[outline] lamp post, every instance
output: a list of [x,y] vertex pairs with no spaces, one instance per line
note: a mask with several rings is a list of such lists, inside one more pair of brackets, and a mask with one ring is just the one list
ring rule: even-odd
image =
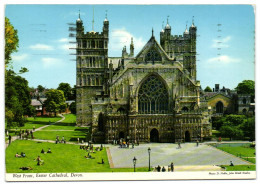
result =
[[137,159],[134,157],[133,160],[134,167],[134,171],[135,173],[135,168]]
[[150,156],[151,150],[149,146],[148,150],[149,158],[149,171],[151,171],[150,168]]

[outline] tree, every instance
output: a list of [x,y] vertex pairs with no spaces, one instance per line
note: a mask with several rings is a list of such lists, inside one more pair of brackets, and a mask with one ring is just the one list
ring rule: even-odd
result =
[[[12,70],[6,70],[5,81],[5,110],[7,115],[11,115],[11,111],[13,115],[13,117],[12,121],[16,122],[19,126],[23,126],[24,122],[24,117],[28,112],[31,103],[30,90],[30,89],[28,85],[28,81],[24,78],[15,74]],[[10,123],[10,118],[9,116],[7,123],[11,126]]]
[[251,95],[251,102],[254,102],[255,92],[255,82],[252,80],[245,80],[240,83],[238,85],[235,89],[236,90],[238,94],[247,94]]
[[40,91],[40,93],[44,91],[45,89],[42,85],[38,85],[37,88],[39,93]]
[[245,137],[249,137],[251,141],[255,141],[255,117],[252,117],[248,118],[241,126],[242,131],[243,129],[244,135]]
[[65,100],[69,100],[69,97],[70,99],[72,89],[69,83],[60,83],[57,89],[60,90],[62,90],[64,93],[64,97],[67,99]]
[[225,125],[221,127],[220,130],[220,134],[222,137],[226,137],[230,138],[230,142],[233,138],[242,138],[243,136],[243,131],[237,127],[226,125]]
[[212,89],[208,86],[203,90],[206,92],[212,92]]
[[6,16],[5,18],[5,68],[8,67],[9,64],[11,60],[11,54],[14,52],[16,52],[19,46],[19,41],[17,31],[10,22],[8,18]]
[[46,91],[46,96],[47,98],[45,102],[44,101],[44,106],[45,106],[47,111],[49,112],[53,112],[55,115],[56,117],[56,113],[59,111],[64,110],[62,109],[66,108],[66,102],[65,104],[66,99],[65,99],[63,91],[59,90],[52,89],[47,92]]

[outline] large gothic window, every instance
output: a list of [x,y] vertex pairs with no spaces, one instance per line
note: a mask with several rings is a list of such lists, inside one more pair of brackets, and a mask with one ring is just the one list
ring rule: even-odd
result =
[[150,114],[167,113],[168,111],[168,93],[166,88],[162,81],[158,79],[158,77],[154,75],[152,75],[148,77],[148,78],[141,86],[138,93],[138,112],[141,113]]
[[158,61],[162,61],[161,55],[159,53],[155,48],[151,48],[153,49],[150,49],[146,55],[145,60],[145,62],[153,61],[151,62]]

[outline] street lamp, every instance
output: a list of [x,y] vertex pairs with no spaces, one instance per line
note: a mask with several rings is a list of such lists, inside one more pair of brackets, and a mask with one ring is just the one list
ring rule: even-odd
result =
[[150,156],[151,150],[149,146],[148,150],[149,158],[149,172],[150,170]]
[[137,159],[134,157],[133,160],[134,167],[134,171],[135,173],[135,168]]

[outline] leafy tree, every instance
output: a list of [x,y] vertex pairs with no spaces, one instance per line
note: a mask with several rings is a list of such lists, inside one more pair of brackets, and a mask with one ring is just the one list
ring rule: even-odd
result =
[[208,86],[203,90],[206,92],[212,92],[212,89]]
[[47,111],[49,112],[53,112],[55,115],[56,117],[56,113],[59,111],[62,111],[65,107],[66,109],[66,102],[65,104],[66,99],[65,99],[63,91],[59,90],[52,89],[45,93],[47,98],[45,102],[44,101],[44,106],[45,106]]
[[45,89],[42,85],[39,85],[37,86],[38,92],[43,92]]
[[69,83],[60,83],[57,89],[60,90],[62,90],[64,93],[64,97],[67,99],[65,100],[69,100],[69,97],[70,99],[72,89]]
[[74,102],[73,101],[70,105],[69,110],[70,110],[72,114],[76,114],[76,103]]
[[255,82],[252,80],[245,80],[240,83],[238,85],[235,89],[236,90],[238,94],[247,94],[251,95],[251,102],[254,102],[255,94]]
[[221,136],[230,138],[230,142],[233,138],[242,138],[243,136],[243,131],[237,127],[232,126],[228,125],[225,125],[220,128],[220,132]]
[[6,68],[9,64],[11,60],[11,54],[14,52],[16,52],[19,46],[19,41],[17,31],[10,22],[10,21],[6,16],[5,18],[5,66]]
[[243,130],[244,134],[245,137],[249,137],[251,141],[254,141],[255,139],[255,117],[251,117],[249,118],[242,124],[241,125],[241,129]]
[[[19,126],[23,126],[24,122],[24,115],[26,115],[31,103],[30,90],[28,85],[28,81],[24,78],[15,74],[12,70],[6,70],[5,83],[5,100],[6,113],[7,115],[11,115],[10,111],[11,113],[12,111],[13,117],[12,121],[16,122]],[[11,126],[9,116],[7,123]]]

